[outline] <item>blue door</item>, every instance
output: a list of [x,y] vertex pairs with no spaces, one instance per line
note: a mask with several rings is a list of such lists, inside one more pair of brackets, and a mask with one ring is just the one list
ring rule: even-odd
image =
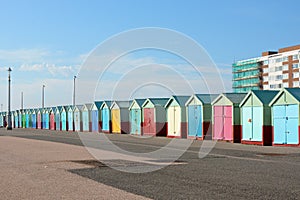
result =
[[109,109],[107,108],[103,108],[101,113],[102,115],[102,128],[103,126],[102,130],[105,131],[109,131],[109,114],[110,116]]
[[94,132],[98,132],[98,125],[99,121],[98,123],[99,119],[98,120],[99,116],[98,118],[99,115],[98,114],[98,110],[92,110],[92,131]]
[[252,122],[253,120],[252,127],[252,140],[255,141],[261,141],[263,140],[262,135],[263,119],[263,107],[253,107],[253,113]]
[[82,119],[83,127],[83,131],[89,131],[89,120],[88,111],[83,111],[82,114]]
[[31,116],[32,120],[32,128],[36,128],[36,114],[32,114]]
[[[19,120],[18,115],[16,115],[15,118],[15,128],[18,128],[19,127],[19,123],[18,118]],[[1,120],[0,123],[0,127],[4,125],[2,125],[3,121],[3,118],[1,121],[2,116],[0,119]],[[1,122],[2,120],[2,124]]]
[[252,108],[254,108],[249,106],[247,107],[242,107],[242,140],[246,140],[247,141],[252,140],[253,136],[253,112]]
[[67,129],[67,119],[66,112],[62,112],[61,115],[61,130],[66,131]]
[[56,130],[61,130],[60,127],[60,114],[58,113],[55,114]]
[[30,117],[29,114],[26,114],[25,118],[26,116],[26,122],[25,127],[28,128],[29,128],[30,121]]
[[274,143],[277,144],[299,144],[298,124],[298,120],[299,110],[298,105],[281,105],[279,106],[273,106],[273,111],[274,139]]
[[131,129],[130,133],[133,134],[141,135],[141,110],[139,109],[132,109],[130,112],[130,119]]
[[188,136],[197,137],[201,137],[203,136],[202,131],[203,133],[202,126],[202,106],[200,105],[191,105],[189,106],[188,107]]
[[68,130],[71,131],[73,130],[73,112],[68,112]]
[[22,113],[20,112],[19,116],[18,114],[19,120],[18,119],[19,122],[19,128],[23,127],[22,126]]
[[286,142],[286,132],[285,134],[286,128],[286,107],[283,105],[276,105],[274,106],[273,107],[273,117],[274,135],[274,143],[277,144],[285,144]]
[[75,124],[74,122],[75,127],[75,131],[81,131],[81,126],[80,128],[81,124],[81,120],[79,111],[75,112],[74,113],[74,120]]
[[286,143],[289,144],[299,144],[298,124],[299,109],[298,105],[287,105],[286,108],[286,114],[287,118],[286,127]]

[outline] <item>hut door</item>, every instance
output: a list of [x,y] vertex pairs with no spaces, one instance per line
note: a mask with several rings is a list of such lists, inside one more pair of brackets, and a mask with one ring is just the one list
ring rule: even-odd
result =
[[98,111],[96,110],[92,110],[92,131],[97,132],[98,132]]
[[69,111],[68,112],[68,130],[71,131],[73,130],[73,113]]
[[75,128],[74,126],[75,130],[76,131],[80,131],[80,124],[81,118],[80,120],[80,115],[79,111],[75,112],[74,113],[74,120],[75,124],[74,122]]
[[156,129],[154,117],[154,108],[144,108],[144,122],[143,131],[144,129],[143,133],[145,134],[156,135]]
[[169,135],[175,136],[179,136],[180,132],[181,122],[180,115],[181,115],[180,111],[180,107],[178,106],[171,106],[173,107],[169,107],[168,112],[168,131]]
[[64,130],[65,132],[66,128],[67,121],[66,116],[66,112],[62,112],[61,115],[61,130]]
[[134,134],[140,134],[140,126],[141,122],[140,117],[140,110],[138,109],[132,109],[131,112],[131,133]]
[[232,120],[232,106],[226,106],[222,107],[224,108],[224,134],[225,140],[233,140],[233,133],[232,129],[233,125]]
[[56,130],[60,130],[60,114],[56,113],[55,115],[56,129]]
[[120,110],[118,109],[113,109],[112,112],[112,132],[115,133],[121,133],[121,132],[120,123],[121,125],[120,116]]
[[83,130],[84,131],[89,131],[89,124],[88,111],[83,111],[82,114]]
[[289,144],[299,144],[298,123],[299,110],[298,105],[286,105],[286,143]]
[[188,124],[189,136],[193,136],[202,137],[202,114],[201,116],[202,111],[202,107],[199,105],[191,105],[189,106],[188,107]]
[[213,139],[218,139],[216,140],[224,139],[224,129],[223,108],[224,110],[223,106],[214,106],[214,124]]
[[105,131],[109,131],[109,118],[110,120],[109,116],[109,112],[108,108],[103,108],[102,113],[102,124],[103,128],[101,128]]
[[51,113],[50,116],[50,128],[51,130],[55,130],[55,122],[54,124],[55,120],[54,118],[55,118],[53,113]]
[[253,112],[253,107],[243,107],[242,110],[242,140],[252,140],[253,136],[253,116],[252,118]]
[[273,113],[274,119],[273,117],[274,131],[274,143],[277,144],[298,144],[299,142],[298,129],[298,117],[299,113],[298,108],[299,110],[298,105],[281,105],[277,106],[273,106]]
[[252,140],[255,141],[263,141],[262,135],[263,119],[262,117],[263,113],[263,107],[253,107],[252,114]]

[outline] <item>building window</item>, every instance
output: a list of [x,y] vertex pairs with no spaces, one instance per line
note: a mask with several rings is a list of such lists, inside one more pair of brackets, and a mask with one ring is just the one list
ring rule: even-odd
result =
[[286,88],[288,88],[288,83],[283,83],[283,87]]
[[299,72],[294,72],[293,74],[293,78],[299,78]]
[[269,89],[268,85],[263,85],[263,89],[265,90]]
[[293,69],[298,68],[299,68],[299,64],[297,63],[293,64],[292,67]]
[[299,87],[299,81],[293,81],[293,87]]
[[263,63],[263,65],[268,65],[269,63],[269,61],[268,60],[264,60]]
[[275,71],[277,72],[278,71],[282,71],[282,66],[277,66],[279,67],[275,67]]
[[269,72],[268,68],[263,68],[263,73],[268,73]]
[[283,76],[281,75],[276,75],[275,81],[276,80],[277,81],[278,80],[282,80]]
[[268,81],[268,76],[263,76],[263,81],[266,82]]
[[282,70],[288,70],[288,65],[283,65],[282,68]]
[[284,56],[282,60],[284,62],[288,61],[288,57],[286,56]]
[[283,74],[283,79],[288,79],[289,77],[287,73],[285,74]]
[[298,54],[294,55],[293,54],[293,58],[292,56],[293,60],[298,60]]
[[278,58],[274,61],[277,63],[282,62],[282,58]]

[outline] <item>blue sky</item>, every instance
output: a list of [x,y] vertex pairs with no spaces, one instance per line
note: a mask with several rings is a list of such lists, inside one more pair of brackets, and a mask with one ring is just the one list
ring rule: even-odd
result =
[[[6,109],[7,101],[7,73],[5,69],[9,66],[13,67],[12,78],[12,107],[17,110],[20,106],[20,92],[24,91],[24,107],[39,107],[41,103],[41,85],[46,84],[46,106],[51,106],[59,104],[70,104],[72,100],[72,79],[78,72],[82,63],[89,53],[102,42],[108,38],[121,32],[136,28],[149,27],[158,27],[170,29],[180,32],[190,37],[200,44],[208,53],[221,71],[226,92],[231,90],[231,63],[236,60],[259,56],[262,51],[275,50],[282,47],[299,44],[299,1],[273,1],[269,0],[261,1],[239,1],[235,0],[221,1],[192,1],[157,0],[147,1],[143,0],[105,1],[58,1],[54,0],[48,1],[15,1],[1,1],[0,14],[0,92],[0,102]],[[143,54],[139,53],[129,59],[141,59]],[[174,60],[167,63],[176,65],[178,60]],[[148,60],[156,56],[155,54],[146,56]]]

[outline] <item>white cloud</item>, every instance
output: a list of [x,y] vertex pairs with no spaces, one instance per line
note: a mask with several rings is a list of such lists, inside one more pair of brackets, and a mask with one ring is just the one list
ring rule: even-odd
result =
[[75,67],[69,66],[57,66],[53,64],[54,65],[47,65],[47,70],[54,76],[61,75],[65,77],[67,77],[71,75],[74,75],[75,71]]
[[42,71],[45,67],[45,65],[43,64],[35,64],[31,65],[27,64],[22,64],[19,69],[21,71]]
[[6,50],[0,49],[0,60],[8,62],[29,62],[36,61],[34,62],[41,61],[47,56],[50,54],[48,51],[41,49],[26,49],[10,50]]

